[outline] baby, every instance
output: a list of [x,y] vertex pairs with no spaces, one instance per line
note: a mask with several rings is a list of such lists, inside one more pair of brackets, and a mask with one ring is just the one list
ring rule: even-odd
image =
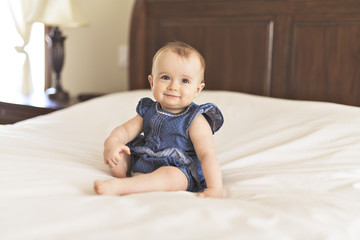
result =
[[180,42],[170,42],[159,50],[153,58],[152,73],[148,77],[155,102],[149,98],[142,98],[137,105],[137,115],[122,125],[114,129],[106,140],[104,146],[104,161],[109,167],[112,174],[115,178],[103,181],[97,180],[94,184],[95,191],[102,195],[124,195],[134,193],[157,191],[183,191],[197,192],[197,196],[204,197],[222,197],[222,176],[216,153],[213,135],[223,125],[223,117],[219,109],[213,104],[209,103],[197,106],[193,101],[205,86],[204,79],[205,63],[204,59],[198,51],[186,43]]

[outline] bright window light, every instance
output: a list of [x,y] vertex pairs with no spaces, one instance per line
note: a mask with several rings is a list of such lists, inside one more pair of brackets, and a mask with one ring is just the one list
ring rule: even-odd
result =
[[[22,75],[22,69],[25,58],[25,53],[19,53],[15,50],[15,46],[22,46],[23,42],[16,30],[8,5],[7,1],[0,0],[0,32],[1,30],[0,44],[0,96],[21,93]],[[30,61],[32,85],[34,93],[44,91],[44,82],[45,70],[44,63],[45,59],[44,46],[44,25],[40,23],[35,23],[33,26],[29,43],[25,49],[27,51]]]

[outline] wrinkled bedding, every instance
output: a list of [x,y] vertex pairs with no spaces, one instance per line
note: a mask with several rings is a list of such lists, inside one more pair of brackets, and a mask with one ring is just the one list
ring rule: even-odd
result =
[[152,95],[147,89],[117,93],[87,101],[62,110],[14,124],[0,126],[0,239],[249,239],[342,239],[360,239],[360,108],[328,103],[277,99],[224,91],[203,91],[196,100],[198,104],[208,102],[215,103],[221,110],[225,119],[224,125],[215,135],[218,157],[221,164],[224,184],[224,199],[208,199],[198,198],[191,192],[156,192],[121,196],[97,196],[93,189],[93,180],[111,178],[109,171],[102,158],[103,142],[112,129],[136,114],[135,108],[140,98]]

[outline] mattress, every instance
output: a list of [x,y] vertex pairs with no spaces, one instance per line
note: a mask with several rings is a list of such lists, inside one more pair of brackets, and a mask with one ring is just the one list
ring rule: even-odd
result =
[[227,91],[204,91],[194,100],[197,104],[212,102],[220,108],[225,118],[224,126],[214,135],[224,183],[223,199],[199,198],[193,193],[183,191],[142,193],[124,196],[97,196],[93,189],[93,182],[97,179],[107,179],[112,178],[102,156],[103,142],[112,129],[134,116],[137,103],[143,97],[151,97],[150,90],[137,90],[111,94],[81,103],[65,109],[14,124],[0,126],[0,239],[211,239],[360,239],[360,108],[331,103],[277,99]]

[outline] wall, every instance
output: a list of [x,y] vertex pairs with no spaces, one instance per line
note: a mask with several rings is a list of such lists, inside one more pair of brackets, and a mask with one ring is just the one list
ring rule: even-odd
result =
[[129,33],[132,10],[135,0],[78,0],[78,5],[85,18],[88,20],[89,25],[85,27],[70,29],[72,28],[63,29],[63,33],[67,38],[65,44],[65,61],[62,73],[62,84],[64,89],[68,91],[74,96],[80,93],[109,93],[119,91],[127,90],[128,86],[127,78],[128,74],[127,68],[120,67],[118,63],[118,47],[122,45],[128,45],[129,41]]

